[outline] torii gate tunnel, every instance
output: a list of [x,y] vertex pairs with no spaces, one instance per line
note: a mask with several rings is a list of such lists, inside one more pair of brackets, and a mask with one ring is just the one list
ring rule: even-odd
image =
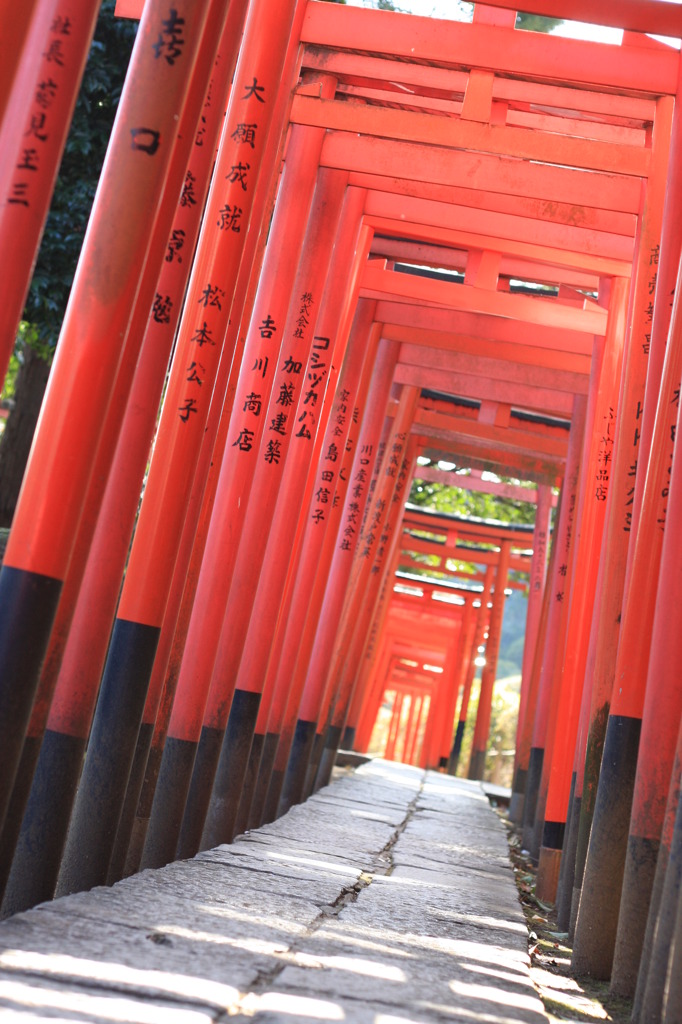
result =
[[[119,0],[117,13],[140,24],[0,576],[1,877],[5,914],[207,848],[278,815],[328,780],[339,745],[364,750],[389,693],[387,755],[454,772],[461,754],[477,651],[487,651],[467,775],[483,777],[505,594],[527,573],[528,612],[511,813],[538,865],[538,896],[557,903],[560,926],[572,932],[574,972],[610,979],[613,992],[636,996],[636,1020],[682,1021],[682,731],[682,464],[675,447],[682,368],[682,313],[676,292],[682,243],[679,49],[648,34],[682,37],[682,7],[659,0],[525,0],[525,12],[624,28],[620,46],[519,30],[513,0],[475,5],[471,24],[306,0]],[[0,231],[4,255],[0,309],[3,374],[9,360],[98,8],[96,0],[26,0],[5,9],[0,84]],[[407,501],[413,476],[535,501],[535,529],[426,511]]]

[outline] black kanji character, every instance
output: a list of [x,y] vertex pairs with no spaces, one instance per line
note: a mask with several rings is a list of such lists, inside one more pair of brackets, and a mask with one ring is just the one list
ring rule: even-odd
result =
[[194,335],[192,336],[191,341],[197,344],[201,347],[205,344],[215,345],[215,343],[212,339],[210,330],[206,321],[204,321],[203,325],[196,328]]
[[240,162],[236,165],[232,165],[230,172],[225,176],[227,181],[231,183],[239,182],[243,191],[247,191],[246,173],[250,168],[250,163],[243,164]]
[[196,182],[196,178],[194,174],[188,170],[184,182],[180,199],[180,207],[186,207],[196,205],[197,201],[195,192],[194,191],[194,186]]
[[268,314],[264,320],[261,323],[258,329],[262,338],[266,339],[270,339],[277,330],[275,320]]
[[285,407],[288,407],[292,405],[294,400],[294,387],[293,383],[282,383],[280,386],[280,391],[276,403]]
[[245,428],[241,430],[237,439],[232,445],[237,447],[242,451],[247,452],[251,450],[253,446],[254,431]]
[[243,407],[243,412],[252,412],[255,416],[259,416],[262,408],[262,402],[261,395],[251,392],[246,396]]
[[254,77],[252,85],[244,87],[246,91],[242,99],[250,99],[252,96],[261,103],[265,103],[264,98],[259,94],[264,93],[265,90],[263,86],[258,86],[256,77]]
[[264,455],[264,460],[270,464],[279,464],[281,456],[281,442],[274,440],[272,440],[267,443]]
[[255,147],[255,138],[258,125],[254,123],[250,124],[243,123],[239,123],[230,137],[237,143],[249,145],[253,150]]
[[142,127],[131,129],[131,149],[144,152],[152,156],[157,152],[160,144],[160,132],[147,128]]
[[169,17],[163,20],[157,41],[151,46],[156,60],[162,56],[170,66],[174,65],[175,61],[182,53],[182,48],[185,42],[182,32],[186,19],[178,17],[177,9],[171,8],[169,12]]
[[17,164],[15,168],[24,170],[37,171],[38,169],[38,150],[34,148],[24,148],[23,151],[22,162]]
[[236,206],[232,207],[227,203],[219,212],[220,219],[216,222],[220,230],[230,230],[237,233],[241,232],[240,221],[242,214],[242,209]]
[[41,113],[32,114],[31,119],[31,123],[28,130],[24,134],[25,137],[32,136],[42,142],[46,142],[48,135],[43,132],[45,125],[46,116],[44,112],[39,112]]
[[203,381],[198,372],[199,370],[203,373],[206,371],[203,365],[193,361],[187,369],[188,376],[185,378],[189,382],[194,382],[202,387]]
[[302,369],[302,362],[293,360],[291,354],[285,361],[282,367],[283,372],[286,372],[290,374],[300,374]]
[[197,403],[195,398],[190,398],[185,400],[185,404],[179,408],[179,414],[182,421],[185,422],[189,421],[190,414],[195,413],[198,411],[196,407]]
[[225,298],[225,291],[217,286],[212,286],[209,282],[204,289],[197,303],[205,307],[214,306],[221,310],[221,299]]
[[183,247],[185,239],[185,231],[181,229],[173,229],[170,238],[168,242],[167,253],[165,257],[165,262],[172,262],[177,255],[177,263],[182,263],[182,258],[178,254]]
[[282,435],[286,435],[286,423],[288,419],[287,415],[283,413],[278,413],[271,421],[270,427],[269,429]]
[[170,322],[170,316],[173,304],[171,299],[167,294],[165,297],[158,293],[156,293],[152,309],[152,317],[155,322],[161,324],[166,324]]

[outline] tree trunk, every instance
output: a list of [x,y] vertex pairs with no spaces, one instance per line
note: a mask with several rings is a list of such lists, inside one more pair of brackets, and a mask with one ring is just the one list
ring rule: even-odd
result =
[[0,528],[10,527],[12,520],[49,374],[50,367],[28,344],[24,349],[24,361],[17,375],[15,391],[15,404],[7,420],[0,444]]

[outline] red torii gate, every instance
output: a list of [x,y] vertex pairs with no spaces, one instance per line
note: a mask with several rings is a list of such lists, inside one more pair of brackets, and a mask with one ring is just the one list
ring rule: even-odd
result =
[[[539,516],[532,591],[536,645],[526,657],[514,806],[539,857],[541,890],[553,897],[561,859],[560,913],[577,910],[574,965],[632,992],[644,943],[640,1001],[676,1017],[680,955],[672,940],[680,884],[671,877],[680,764],[674,761],[681,701],[674,675],[677,630],[667,628],[674,599],[679,476],[673,456],[681,374],[677,308],[671,309],[681,250],[676,51],[638,34],[650,29],[682,35],[680,11],[657,0],[614,0],[593,13],[581,1],[533,0],[534,13],[598,19],[627,29],[620,48],[518,32],[512,3],[477,5],[471,26],[315,2],[188,0],[148,0],[0,579],[0,707],[5,730],[1,756],[5,911],[78,887],[230,837],[239,825],[271,815],[326,778],[349,715],[362,698],[388,615],[408,489],[417,455],[536,482],[546,516],[548,486],[563,484],[551,564],[543,591],[547,520]],[[35,112],[38,55],[55,54],[53,4],[38,0],[12,12],[8,30],[17,52],[3,67],[2,237],[22,241],[6,275],[2,349],[8,356],[97,5],[75,0],[68,16],[80,31],[49,117],[50,147],[24,144]],[[126,555],[176,326],[175,356],[127,570]],[[485,751],[485,718],[474,744],[478,761]],[[493,604],[490,633],[498,635],[500,606]],[[643,943],[649,903],[652,937]]]

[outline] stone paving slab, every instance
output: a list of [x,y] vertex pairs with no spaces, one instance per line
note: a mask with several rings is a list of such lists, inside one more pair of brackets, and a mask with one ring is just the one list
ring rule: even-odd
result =
[[526,929],[507,856],[505,832],[477,784],[389,762],[373,761],[337,781],[276,822],[215,849],[156,871],[145,871],[114,886],[62,898],[0,923],[0,1022],[23,1024],[32,1021],[154,1024],[246,1024],[344,1021],[350,1024],[473,1024],[547,1024],[544,1013],[530,981]]

